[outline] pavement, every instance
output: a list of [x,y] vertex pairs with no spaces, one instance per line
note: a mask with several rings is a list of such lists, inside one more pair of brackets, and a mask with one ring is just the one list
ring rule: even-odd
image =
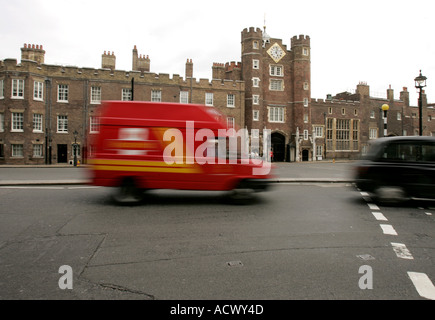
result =
[[[55,185],[84,185],[90,183],[88,166],[84,165],[76,167],[69,165],[39,165],[35,166],[29,165],[0,165],[0,186],[32,186]],[[353,182],[352,173],[353,161],[318,161],[314,162],[291,162],[273,163],[273,178],[268,180],[273,183],[349,183]]]

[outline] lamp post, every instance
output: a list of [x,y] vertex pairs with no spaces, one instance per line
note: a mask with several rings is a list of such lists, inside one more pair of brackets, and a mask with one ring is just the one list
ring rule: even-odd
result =
[[418,101],[419,113],[419,136],[422,136],[423,132],[422,119],[422,103],[423,105],[422,98],[422,92],[424,87],[426,87],[426,77],[422,75],[421,71],[420,69],[420,74],[414,79],[416,88],[419,89],[419,97]]
[[77,166],[77,146],[78,148],[77,139],[78,133],[76,129],[73,133],[74,135],[74,142],[73,146],[74,158],[74,166]]
[[381,108],[382,108],[383,112],[384,120],[384,137],[388,136],[387,135],[387,113],[389,109],[389,105],[387,104],[383,104]]

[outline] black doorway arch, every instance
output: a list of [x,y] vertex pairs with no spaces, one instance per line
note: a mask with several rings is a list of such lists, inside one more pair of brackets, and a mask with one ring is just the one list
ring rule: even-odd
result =
[[271,134],[271,141],[273,153],[273,161],[275,161],[280,162],[285,161],[285,136],[277,132]]

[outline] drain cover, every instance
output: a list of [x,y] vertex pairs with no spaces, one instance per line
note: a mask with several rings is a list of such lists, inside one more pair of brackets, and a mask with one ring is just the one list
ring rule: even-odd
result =
[[374,260],[376,259],[372,256],[368,254],[365,254],[361,255],[357,255],[357,257],[363,260]]
[[229,261],[231,262],[227,262],[227,265],[231,267],[242,266],[243,266],[242,262],[240,261]]

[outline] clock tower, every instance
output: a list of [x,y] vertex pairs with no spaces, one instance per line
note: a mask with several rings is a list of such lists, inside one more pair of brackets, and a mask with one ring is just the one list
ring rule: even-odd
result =
[[270,129],[272,134],[272,145],[275,161],[296,161],[309,159],[312,154],[312,150],[310,137],[312,132],[311,124],[310,69],[310,40],[308,36],[292,37],[291,42],[291,49],[289,50],[282,40],[271,37],[259,28],[251,28],[242,30],[242,76],[245,83],[245,120],[248,130],[252,133],[253,129],[257,129],[261,136],[263,129]]

